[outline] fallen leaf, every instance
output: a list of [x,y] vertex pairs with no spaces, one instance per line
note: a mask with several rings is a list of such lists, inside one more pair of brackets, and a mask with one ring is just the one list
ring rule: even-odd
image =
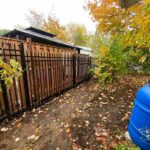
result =
[[60,147],[56,147],[56,150],[60,150]]
[[71,117],[74,118],[76,117],[74,113],[71,113]]
[[71,129],[70,131],[70,128],[67,128],[66,131],[66,133],[70,133]]
[[114,97],[109,97],[113,100],[114,100]]
[[104,105],[108,104],[108,102],[100,102],[100,104]]
[[17,138],[16,137],[15,142],[17,142],[21,139],[19,138]]
[[78,124],[78,128],[81,128],[83,126],[79,125]]
[[100,141],[104,141],[102,142],[106,141],[106,137],[100,136],[99,136],[95,138],[97,139],[95,140]]
[[33,139],[37,136],[34,135],[32,135],[27,138],[28,140]]
[[5,132],[8,131],[8,128],[3,127],[2,129],[1,127],[1,132]]
[[33,108],[32,112],[35,112],[36,110],[37,109]]
[[90,123],[87,119],[85,122],[87,127],[88,125],[89,127],[89,123]]
[[21,123],[19,123],[15,126],[18,128],[21,127]]
[[38,140],[40,136],[37,136],[33,139],[35,139],[36,142]]

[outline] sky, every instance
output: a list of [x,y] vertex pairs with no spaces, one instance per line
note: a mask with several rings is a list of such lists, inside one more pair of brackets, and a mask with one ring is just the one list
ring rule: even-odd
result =
[[28,27],[29,25],[28,21],[26,16],[29,15],[29,11],[33,9],[40,12],[46,17],[48,14],[53,13],[59,19],[60,23],[64,25],[70,23],[76,23],[83,24],[87,27],[88,31],[95,31],[95,25],[92,21],[87,11],[83,8],[85,5],[85,0],[1,0],[0,17],[0,29],[13,29],[17,26],[20,25],[18,26]]

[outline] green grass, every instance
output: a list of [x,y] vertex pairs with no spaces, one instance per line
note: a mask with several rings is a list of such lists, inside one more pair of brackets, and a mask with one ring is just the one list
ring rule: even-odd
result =
[[119,145],[114,149],[117,150],[140,150],[140,148],[138,147],[133,146],[133,147],[128,146],[123,144]]

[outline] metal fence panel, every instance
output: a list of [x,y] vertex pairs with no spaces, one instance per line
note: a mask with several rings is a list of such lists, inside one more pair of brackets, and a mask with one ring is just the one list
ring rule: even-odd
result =
[[23,75],[17,80],[13,79],[13,83],[10,88],[6,88],[3,80],[2,85],[3,93],[0,93],[0,120],[7,117],[8,118],[19,114],[34,107],[37,107],[50,100],[50,98],[57,94],[58,95],[63,91],[75,86],[80,83],[88,79],[89,79],[89,69],[91,58],[87,55],[80,54],[76,54],[70,49],[65,49],[57,47],[52,47],[48,45],[43,45],[32,43],[27,43],[22,41],[12,40],[7,41],[4,37],[4,39],[0,38],[0,49],[4,48],[3,49],[0,54],[0,57],[7,63],[9,63],[10,59],[14,59],[18,61],[21,65],[23,69]]

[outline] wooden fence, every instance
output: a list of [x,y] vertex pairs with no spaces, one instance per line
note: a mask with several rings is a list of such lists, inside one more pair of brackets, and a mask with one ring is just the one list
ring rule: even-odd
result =
[[91,58],[87,55],[78,54],[72,49],[63,48],[40,44],[10,39],[8,40],[4,38],[0,38],[0,49],[4,48],[0,53],[0,57],[2,57],[5,62],[9,63],[9,59],[14,59],[18,61],[21,65],[23,70],[23,75],[17,80],[13,79],[13,83],[8,90],[2,80],[2,87],[3,93],[0,93],[0,120],[7,117],[8,118],[15,115],[39,106],[50,100],[54,96],[70,88],[75,86],[81,82],[85,81],[85,80],[89,79],[89,71],[91,60]]

